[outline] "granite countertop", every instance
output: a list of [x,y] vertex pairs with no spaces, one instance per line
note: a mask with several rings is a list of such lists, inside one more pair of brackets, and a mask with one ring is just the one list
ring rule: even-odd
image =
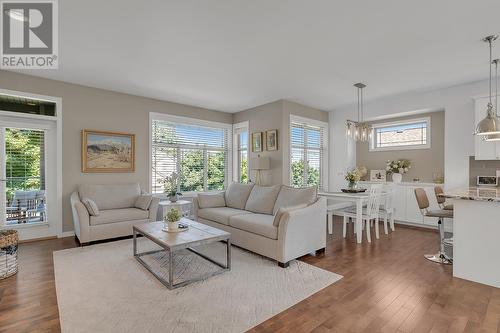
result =
[[449,198],[459,199],[466,200],[485,201],[496,202],[500,202],[500,189],[493,187],[471,187],[467,188],[447,191],[444,193],[444,197]]

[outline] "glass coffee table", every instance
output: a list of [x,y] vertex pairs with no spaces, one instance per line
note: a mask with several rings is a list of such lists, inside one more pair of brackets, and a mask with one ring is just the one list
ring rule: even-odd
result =
[[[136,259],[164,285],[169,289],[173,289],[181,287],[197,281],[203,280],[215,275],[220,274],[231,269],[231,254],[230,233],[219,229],[190,220],[186,218],[182,218],[180,222],[189,225],[189,229],[185,231],[173,233],[162,231],[164,224],[162,221],[141,223],[133,226],[133,254]],[[217,269],[208,271],[186,279],[178,283],[174,283],[174,273],[176,269],[176,254],[186,253],[186,251],[206,261],[211,265],[215,265]],[[206,254],[200,252],[194,248],[196,247],[217,242],[222,242],[226,244],[225,264]],[[144,235],[143,236],[156,245],[161,248],[138,253],[137,235]],[[145,260],[147,256],[149,260]]]

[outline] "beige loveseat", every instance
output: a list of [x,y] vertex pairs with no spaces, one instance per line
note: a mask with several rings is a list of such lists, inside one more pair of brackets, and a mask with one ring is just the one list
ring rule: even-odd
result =
[[204,193],[193,199],[194,217],[200,222],[221,229],[231,233],[231,242],[236,245],[267,257],[277,260],[281,267],[288,267],[289,261],[304,255],[325,249],[326,243],[325,217],[326,213],[326,199],[317,197],[315,188],[308,188],[300,189],[279,185],[266,187],[250,184],[231,183],[226,191],[214,194]]
[[159,199],[142,192],[138,183],[133,183],[129,184],[95,185],[80,185],[77,192],[74,192],[71,196],[71,203],[75,233],[81,244],[85,244],[92,241],[100,240],[132,235],[132,226],[137,223],[157,220],[156,219],[158,208]]

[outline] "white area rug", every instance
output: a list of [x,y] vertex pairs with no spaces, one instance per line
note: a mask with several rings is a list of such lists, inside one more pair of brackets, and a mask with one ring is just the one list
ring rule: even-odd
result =
[[[132,257],[132,239],[54,252],[55,279],[62,332],[242,332],[279,313],[342,278],[338,275],[299,261],[293,261],[288,269],[279,268],[275,262],[235,247],[232,248],[232,270],[199,282],[174,290],[169,290]],[[225,245],[218,243],[202,249],[223,261]],[[141,252],[151,243],[141,237],[139,243]]]

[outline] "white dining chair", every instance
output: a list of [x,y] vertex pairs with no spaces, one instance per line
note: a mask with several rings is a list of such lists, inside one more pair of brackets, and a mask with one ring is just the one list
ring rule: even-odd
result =
[[355,204],[351,202],[340,201],[334,200],[328,200],[327,203],[327,224],[328,232],[329,234],[333,234],[333,223],[334,217],[335,215],[339,216],[343,216],[343,212],[342,211],[343,209],[353,207]]
[[[383,189],[385,196],[383,202],[380,206],[379,213],[379,218],[383,218],[384,226],[384,232],[387,236],[389,228],[388,225],[389,223],[391,231],[395,231],[394,216],[394,209],[392,201],[393,201],[393,185],[386,185]],[[377,239],[379,238],[379,235],[376,235]]]
[[[362,209],[362,217],[361,226],[358,226],[358,231],[362,233],[363,227],[366,231],[366,235],[368,242],[371,242],[371,234],[370,230],[371,226],[370,221],[375,220],[375,229],[376,235],[379,235],[379,223],[380,205],[382,189],[383,184],[372,184],[369,191],[368,203],[366,207]],[[356,210],[352,208],[347,208],[342,211],[343,215],[343,236],[345,239],[346,235],[347,225],[350,219],[356,219]],[[355,233],[357,232],[355,227]]]

